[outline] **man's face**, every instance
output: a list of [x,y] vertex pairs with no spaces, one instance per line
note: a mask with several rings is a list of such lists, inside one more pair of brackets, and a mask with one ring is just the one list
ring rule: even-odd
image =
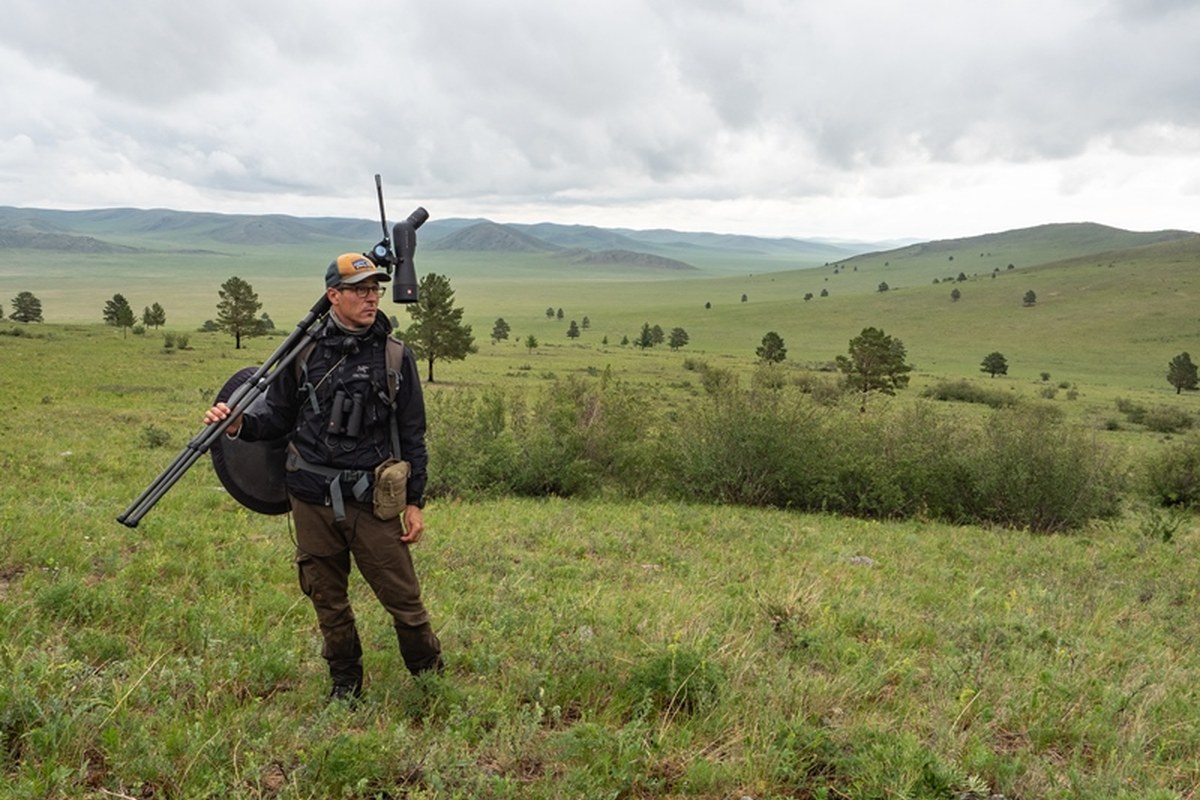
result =
[[362,327],[371,325],[374,321],[383,289],[378,280],[370,279],[352,285],[343,285],[330,289],[327,293],[334,311],[342,321],[351,326]]

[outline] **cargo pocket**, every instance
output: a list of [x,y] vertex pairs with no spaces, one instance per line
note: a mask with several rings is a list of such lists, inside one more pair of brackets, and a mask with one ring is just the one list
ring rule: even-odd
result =
[[316,592],[312,574],[313,561],[311,556],[302,552],[297,554],[295,561],[297,568],[299,585],[302,592],[311,599],[317,599],[314,596]]

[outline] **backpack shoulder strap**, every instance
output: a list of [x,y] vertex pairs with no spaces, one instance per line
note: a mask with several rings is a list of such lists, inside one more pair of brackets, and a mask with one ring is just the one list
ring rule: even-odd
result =
[[316,345],[316,341],[309,341],[298,353],[293,363],[297,385],[302,396],[307,395],[315,413],[319,413],[319,406],[316,398],[316,394],[308,376],[307,362]]
[[401,377],[401,369],[405,346],[403,341],[394,336],[389,334],[386,344],[385,357],[388,380],[388,388],[389,400],[394,404],[399,381]]
[[401,378],[401,370],[405,347],[404,343],[399,339],[389,334],[386,342],[385,355],[388,401],[390,407],[389,420],[390,434],[393,457],[397,460],[402,460],[402,453],[399,440],[396,401],[396,396]]

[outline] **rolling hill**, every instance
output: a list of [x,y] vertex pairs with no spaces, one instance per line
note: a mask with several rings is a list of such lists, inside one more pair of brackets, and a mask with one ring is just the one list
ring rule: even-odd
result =
[[[282,247],[324,247],[334,252],[355,247],[365,249],[382,235],[378,222],[339,218],[304,218],[281,215],[244,215],[121,208],[75,211],[0,207],[0,251],[25,249],[91,252],[118,252],[102,246],[161,252],[208,250],[230,254],[246,249]],[[773,239],[697,232],[609,230],[592,226],[553,224],[502,224],[487,220],[433,219],[420,229],[420,243],[423,250],[465,253],[566,253],[573,264],[580,250],[607,254],[597,260],[610,266],[681,268],[669,262],[697,262],[708,267],[736,258],[762,269],[813,266],[875,249],[876,245],[867,242],[837,245],[793,239]]]
[[[1037,362],[1058,376],[1083,352],[1102,374],[1126,369],[1143,355],[1138,340],[1157,340],[1162,348],[1194,349],[1200,235],[1183,231],[1133,232],[1087,223],[1049,225],[964,238],[853,252],[816,262],[799,254],[812,243],[699,233],[618,230],[549,224],[520,225],[464,220],[432,220],[419,231],[418,273],[438,272],[451,278],[468,320],[483,332],[501,314],[513,324],[541,325],[548,305],[592,318],[594,334],[616,342],[648,321],[686,327],[697,350],[751,353],[765,330],[778,330],[798,362],[827,360],[865,325],[882,325],[902,338],[926,368],[970,371],[982,355],[955,343],[959,338],[1003,349],[1014,364]],[[281,322],[296,318],[313,300],[314,282],[332,253],[369,248],[380,236],[379,222],[121,209],[69,212],[0,207],[0,303],[27,289],[42,299],[47,322],[99,322],[103,300],[121,291],[137,310],[156,301],[167,309],[171,326],[193,327],[213,316],[218,286],[233,274],[253,283],[270,315]],[[1036,290],[1038,307],[1023,310],[1020,296]],[[960,290],[961,300],[952,303],[946,281]],[[550,329],[529,329],[540,337],[554,335]],[[1072,351],[1046,355],[1047,345]]]

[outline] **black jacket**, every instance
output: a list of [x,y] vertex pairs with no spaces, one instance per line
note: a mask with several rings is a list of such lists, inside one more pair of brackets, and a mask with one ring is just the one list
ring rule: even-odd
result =
[[[313,347],[304,361],[305,369],[287,368],[245,412],[238,436],[250,442],[286,437],[307,463],[339,470],[370,471],[392,455],[387,386],[386,343],[392,327],[381,311],[369,331],[357,336],[346,335],[330,318],[316,334]],[[405,347],[395,394],[395,411],[402,458],[413,465],[407,489],[407,503],[423,507],[423,494],[427,480],[426,415],[416,362],[410,350]],[[288,492],[309,503],[327,503],[329,498],[329,478],[300,469],[287,474]],[[331,426],[337,401],[342,401],[341,426]],[[347,427],[356,416],[360,418],[353,431]],[[361,411],[355,412],[356,399]]]

